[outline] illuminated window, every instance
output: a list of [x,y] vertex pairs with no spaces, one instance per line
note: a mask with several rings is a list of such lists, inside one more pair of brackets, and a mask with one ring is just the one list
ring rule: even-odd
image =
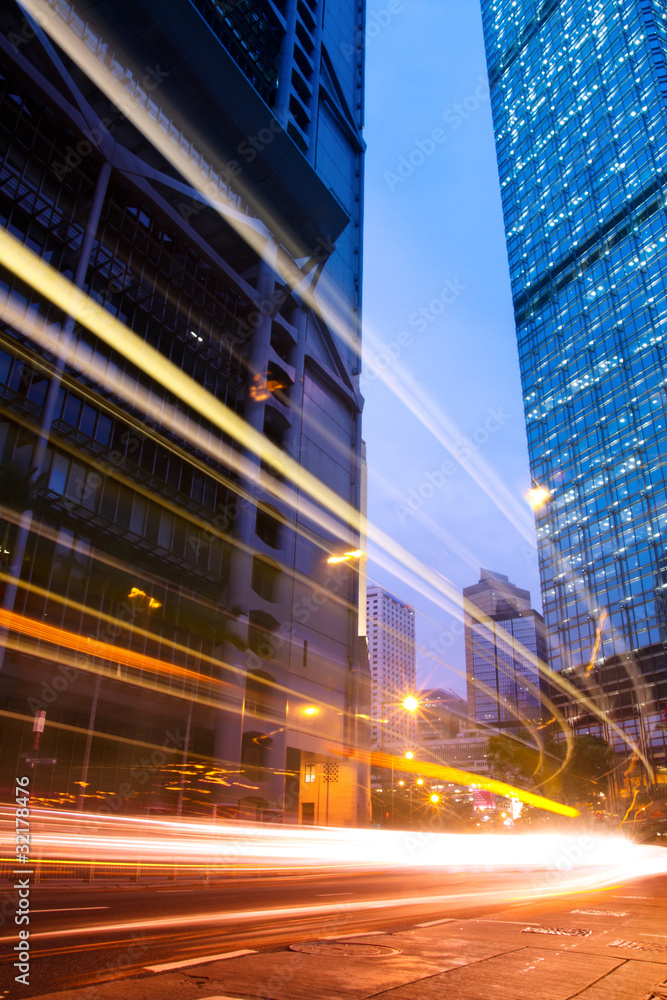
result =
[[316,778],[315,769],[316,764],[305,764],[305,768],[304,783],[314,783]]

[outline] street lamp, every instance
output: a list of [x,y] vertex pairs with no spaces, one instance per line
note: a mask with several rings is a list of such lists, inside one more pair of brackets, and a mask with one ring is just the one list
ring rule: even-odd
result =
[[537,510],[545,504],[551,495],[549,490],[544,487],[536,485],[529,490],[526,496],[531,507],[535,510]]
[[[381,732],[381,748],[383,755],[385,750],[385,709],[388,707],[401,707],[411,713],[417,712],[420,703],[418,699],[412,695],[408,695],[401,701],[392,702],[382,701]],[[394,801],[394,758],[391,754],[391,791],[390,822],[393,823],[394,813],[393,805]],[[414,755],[410,750],[406,754],[406,759],[412,759]]]
[[364,551],[360,549],[349,551],[337,556],[332,555],[327,559],[327,563],[332,564],[336,564],[344,562],[348,562],[352,559],[357,559],[365,555]]
[[[102,676],[100,672],[96,672],[96,676],[90,712],[82,763],[81,779],[76,783],[80,788],[77,799],[77,811],[83,811],[85,804],[86,789],[91,784],[87,781],[92,744],[94,727],[96,720],[97,709],[101,685]],[[145,599],[147,612],[162,607],[162,603],[158,601],[136,586],[133,586],[126,597],[131,600]],[[187,754],[192,703],[190,703],[184,755]],[[178,802],[182,804],[183,783]],[[121,678],[120,666],[119,662],[117,676]],[[99,641],[99,624],[97,637]],[[183,774],[182,783],[185,779]]]

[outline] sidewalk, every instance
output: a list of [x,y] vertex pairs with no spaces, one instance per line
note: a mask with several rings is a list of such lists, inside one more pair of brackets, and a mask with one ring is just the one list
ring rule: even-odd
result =
[[225,959],[210,956],[200,963],[159,971],[145,978],[124,979],[72,991],[43,994],[40,1000],[234,1000],[239,997],[267,1000],[361,1000],[371,997],[387,1000],[489,1000],[643,1000],[667,997],[667,968],[667,876],[657,876],[603,891],[558,896],[542,901],[509,905],[490,916],[472,919],[448,919],[405,927],[395,931],[336,936]]

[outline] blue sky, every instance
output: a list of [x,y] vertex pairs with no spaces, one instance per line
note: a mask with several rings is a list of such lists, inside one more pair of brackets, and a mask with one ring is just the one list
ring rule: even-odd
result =
[[[370,0],[366,46],[366,176],[364,273],[364,321],[371,349],[374,335],[382,345],[380,367],[401,384],[418,383],[418,403],[426,405],[429,396],[456,429],[452,437],[462,453],[484,464],[524,509],[530,534],[532,517],[523,498],[530,485],[514,324],[491,121],[479,4],[471,0]],[[540,607],[537,561],[532,546],[494,502],[498,484],[485,491],[375,374],[369,350],[362,387],[365,398],[364,427],[369,466],[369,518],[459,589],[477,581],[480,565],[502,572],[518,585],[531,590],[534,606]],[[428,647],[453,626],[452,616],[373,561],[370,548],[369,576],[417,609],[417,643]],[[465,690],[464,644],[455,629],[442,658],[453,670],[418,653],[418,682]]]

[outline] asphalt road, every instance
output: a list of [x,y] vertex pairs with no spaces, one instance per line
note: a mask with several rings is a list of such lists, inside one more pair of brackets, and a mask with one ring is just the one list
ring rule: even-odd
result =
[[[145,966],[250,948],[270,949],[298,941],[364,930],[393,928],[415,921],[451,915],[462,917],[491,913],[532,884],[534,876],[523,873],[498,873],[446,874],[427,871],[342,871],[272,877],[237,878],[233,881],[182,885],[168,883],[151,885],[56,887],[50,884],[30,888],[30,985],[19,987],[22,998],[129,976],[146,975]],[[0,931],[1,987],[15,987],[13,961],[18,929],[10,916]]]
[[[20,986],[20,995],[27,998],[58,990],[72,989],[129,976],[150,976],[145,967],[249,948],[268,950],[299,941],[362,931],[393,928],[445,916],[488,916],[532,889],[536,875],[518,872],[447,873],[428,871],[340,871],[288,876],[241,878],[228,881],[182,885],[175,883],[120,886],[32,886],[30,898],[30,986]],[[17,943],[17,928],[10,917],[0,931],[1,988],[16,992],[13,946]]]

